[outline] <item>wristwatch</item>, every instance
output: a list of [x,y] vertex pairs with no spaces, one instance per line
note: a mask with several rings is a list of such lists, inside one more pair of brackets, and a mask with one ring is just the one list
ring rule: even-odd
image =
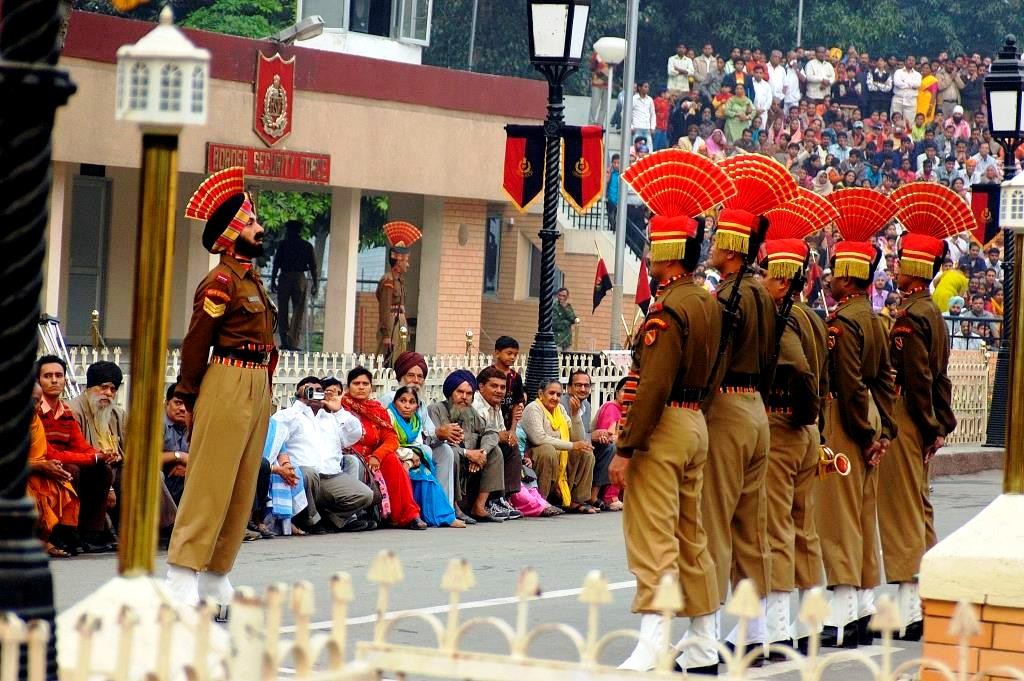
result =
[[179,451],[175,451],[174,453],[174,457],[176,461],[180,461],[181,459],[181,452]]

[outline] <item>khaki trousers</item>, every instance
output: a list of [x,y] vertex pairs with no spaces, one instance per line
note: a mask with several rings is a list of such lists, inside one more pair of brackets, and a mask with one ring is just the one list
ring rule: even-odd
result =
[[203,379],[195,409],[189,462],[184,491],[172,535],[168,555],[168,564],[223,574],[230,572],[239,549],[252,508],[254,494],[271,412],[271,397],[267,370],[263,368],[247,369],[211,363]]
[[[818,486],[815,508],[815,523],[821,541],[827,587],[842,585],[863,589],[875,588],[880,582],[880,562],[877,523],[877,503],[878,471],[866,465],[861,448],[846,435],[840,420],[840,411],[843,407],[837,400],[831,399],[826,402],[826,443],[836,452],[848,455],[851,465],[850,475],[843,477],[831,472]],[[872,400],[869,409],[869,418],[878,431],[881,427],[877,410]]]
[[[572,503],[585,503],[590,499],[595,461],[593,453],[569,450],[566,477],[570,489]],[[537,476],[538,491],[547,500],[552,493],[557,494],[557,486],[560,451],[548,444],[531,447],[531,456]]]
[[623,520],[628,567],[637,578],[637,591],[632,606],[634,613],[655,613],[654,600],[659,581],[665,573],[676,572],[683,592],[683,607],[676,616],[695,617],[715,612],[719,606],[717,579],[701,517],[701,500],[704,471],[708,453],[708,433],[703,416],[699,411],[680,408],[665,408],[645,450],[637,450],[630,461],[626,476],[627,502],[624,509]]
[[786,415],[772,413],[768,415],[770,429],[770,450],[767,463],[766,484],[768,499],[768,537],[771,550],[770,592],[787,592],[795,589],[809,589],[824,584],[824,574],[820,542],[814,524],[814,501],[819,445],[818,430],[811,426],[793,426]]
[[759,392],[723,393],[715,395],[707,416],[709,450],[702,501],[702,512],[710,550],[716,566],[719,594],[724,601],[730,582],[734,585],[744,578],[752,580],[760,596],[767,596],[770,555],[767,525],[767,494],[765,484],[770,436],[767,415]]
[[896,400],[895,417],[898,427],[898,434],[879,466],[878,510],[881,544],[886,580],[893,583],[913,581],[919,569],[922,557],[927,549],[927,514],[925,504],[928,498],[928,480],[923,458],[925,445],[920,432],[907,411],[905,400],[901,397]]

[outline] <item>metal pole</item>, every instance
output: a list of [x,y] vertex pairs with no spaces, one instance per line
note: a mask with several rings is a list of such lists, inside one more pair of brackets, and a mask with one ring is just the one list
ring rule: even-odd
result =
[[178,138],[176,134],[144,134],[139,217],[140,230],[137,241],[131,353],[132,381],[129,410],[133,417],[129,420],[127,438],[132,444],[132,456],[125,459],[122,486],[121,540],[119,544],[119,573],[125,576],[152,575],[154,568],[158,532],[160,457],[163,442],[166,333],[170,312],[171,284],[175,223],[174,209],[177,192],[177,160]]
[[[32,409],[33,363],[38,349],[38,327],[51,178],[51,137],[56,108],[63,106],[76,89],[67,72],[56,68],[59,55],[58,34],[61,22],[58,0],[3,0],[0,10],[0,102],[18,103],[0,107],[0,238],[0,288],[4,293],[0,298],[0,354],[5,358],[0,367],[0,429],[5,435],[0,441],[0,612],[9,611],[23,619],[47,621],[52,635],[47,647],[44,673],[47,679],[57,678],[52,574],[42,544],[36,537],[36,504],[26,495]],[[23,646],[16,662],[20,679],[27,677],[27,654]]]
[[541,276],[538,311],[538,329],[529,356],[525,380],[525,389],[529,397],[535,397],[538,389],[545,381],[559,379],[559,360],[552,327],[553,298],[555,291],[554,275],[556,254],[556,242],[560,235],[557,230],[557,218],[561,164],[561,131],[563,123],[564,102],[563,83],[567,76],[576,71],[576,67],[559,64],[536,66],[548,79],[549,89],[547,115],[544,125],[546,147],[545,154],[545,176],[542,227],[539,232],[542,247],[541,258]]
[[469,41],[468,66],[469,71],[473,71],[474,60],[475,38],[478,7],[478,0],[473,0]]
[[[631,136],[632,98],[635,74],[637,35],[639,0],[628,0],[627,9],[627,55],[623,65],[623,103],[621,123],[620,166],[621,172],[625,172],[629,162],[629,152],[632,141]],[[616,239],[614,273],[614,292],[612,301],[611,342],[612,349],[618,349],[622,346],[619,341],[619,326],[622,315],[622,305],[627,223],[627,203],[628,189],[625,183],[620,180],[616,220]]]
[[614,78],[614,65],[608,63],[608,85],[606,95],[606,109],[604,125],[605,129],[605,163],[606,167],[610,167],[610,161],[612,153],[611,144],[611,127],[612,111],[611,109],[613,97],[612,95]]
[[798,0],[798,11],[797,26],[796,43],[796,47],[802,46],[802,32],[803,10],[803,0]]

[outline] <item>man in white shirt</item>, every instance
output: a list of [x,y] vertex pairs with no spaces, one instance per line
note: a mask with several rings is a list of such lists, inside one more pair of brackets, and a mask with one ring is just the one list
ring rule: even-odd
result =
[[835,72],[831,63],[827,61],[827,53],[825,47],[819,45],[815,50],[815,57],[806,63],[804,71],[807,87],[807,99],[816,104],[821,102],[825,96],[829,96],[832,83],[835,82]]
[[903,116],[904,120],[913,121],[917,110],[917,98],[922,79],[921,74],[915,70],[916,60],[914,56],[908,55],[905,60],[904,67],[895,71],[893,75],[893,94],[890,117],[896,112],[900,112]]
[[982,142],[979,146],[979,152],[970,157],[976,162],[975,171],[983,178],[989,167],[994,167],[999,170],[999,161],[990,152],[990,147],[988,143]]
[[656,119],[654,101],[649,95],[649,83],[645,81],[639,84],[636,92],[633,96],[631,118],[631,138],[635,139],[638,136],[643,136],[647,141],[648,149],[653,149],[653,140],[652,133],[656,126]]
[[752,86],[753,92],[753,103],[756,110],[757,122],[758,130],[766,130],[767,112],[771,107],[774,100],[774,95],[772,87],[769,82],[765,78],[765,73],[764,66],[760,65],[754,66],[753,82]]
[[785,86],[786,70],[785,66],[782,62],[783,56],[781,51],[777,50],[772,50],[767,67],[767,78],[772,88],[773,98],[782,105],[785,97]]
[[299,381],[295,400],[291,406],[275,414],[271,419],[273,436],[268,458],[281,463],[281,456],[288,456],[291,465],[302,471],[308,506],[294,520],[305,531],[321,534],[330,531],[355,531],[369,529],[372,522],[355,519],[355,514],[373,503],[373,491],[360,480],[359,463],[356,457],[343,454],[343,450],[359,441],[364,434],[358,417],[341,408],[340,391],[325,399],[321,379],[309,375]]
[[787,63],[785,66],[783,110],[787,118],[792,108],[798,107],[801,97],[801,78],[802,72],[798,64],[797,56],[795,51],[790,51],[787,56]]
[[671,94],[680,95],[687,93],[690,89],[689,78],[695,74],[693,60],[687,56],[687,47],[681,43],[676,47],[676,53],[669,57],[667,67],[667,88]]

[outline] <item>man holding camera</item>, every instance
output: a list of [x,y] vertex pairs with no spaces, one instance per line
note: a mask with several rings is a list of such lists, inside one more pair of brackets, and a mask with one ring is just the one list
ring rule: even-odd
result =
[[301,469],[308,506],[293,519],[303,530],[316,534],[341,531],[356,531],[372,529],[372,521],[355,519],[355,514],[372,504],[373,492],[360,480],[357,457],[342,454],[343,450],[359,441],[363,434],[359,418],[341,408],[340,392],[334,392],[326,398],[320,378],[308,376],[299,381],[295,400],[292,406],[273,415],[270,431],[273,435],[268,458],[283,469],[282,477],[288,482],[296,467]]

